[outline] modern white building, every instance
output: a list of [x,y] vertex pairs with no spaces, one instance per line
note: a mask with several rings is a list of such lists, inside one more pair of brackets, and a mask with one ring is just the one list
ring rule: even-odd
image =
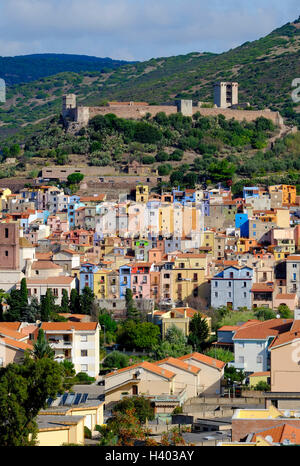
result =
[[47,339],[50,345],[55,352],[55,360],[60,361],[66,359],[72,362],[74,365],[76,373],[83,372],[92,377],[97,378],[99,374],[100,362],[100,325],[96,322],[43,322],[41,326],[45,333]]

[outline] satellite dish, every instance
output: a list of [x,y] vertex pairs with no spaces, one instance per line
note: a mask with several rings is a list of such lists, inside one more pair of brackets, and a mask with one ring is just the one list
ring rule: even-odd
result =
[[273,439],[272,436],[268,435],[265,437],[265,440],[270,443],[273,443]]
[[280,318],[280,314],[277,314],[276,317],[278,320]]

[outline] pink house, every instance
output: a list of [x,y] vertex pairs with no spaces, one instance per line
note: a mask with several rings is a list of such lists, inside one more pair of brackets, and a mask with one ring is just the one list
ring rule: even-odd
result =
[[131,264],[131,283],[132,283],[131,287],[134,298],[139,299],[150,299],[150,292],[151,288],[150,283],[150,270],[153,263],[140,262],[142,263],[137,263]]

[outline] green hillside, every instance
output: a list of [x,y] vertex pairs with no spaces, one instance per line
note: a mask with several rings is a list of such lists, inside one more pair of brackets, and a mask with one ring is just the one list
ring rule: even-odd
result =
[[201,53],[194,52],[187,55],[153,59],[145,62],[124,65],[112,71],[84,71],[77,73],[67,71],[24,84],[14,85],[8,88],[7,102],[0,107],[1,135],[5,134],[10,129],[36,122],[60,112],[62,95],[67,92],[77,93],[79,102],[88,105],[98,105],[105,100],[141,100],[153,103],[165,103],[172,102],[177,98],[191,98],[195,100],[212,101],[213,82],[217,79],[235,80],[239,82],[240,101],[248,101],[256,108],[270,107],[272,109],[278,109],[286,116],[295,121],[300,119],[294,111],[296,106],[291,99],[291,83],[294,78],[300,76],[300,19],[277,29],[270,34],[253,42],[248,42],[236,48],[221,54]]

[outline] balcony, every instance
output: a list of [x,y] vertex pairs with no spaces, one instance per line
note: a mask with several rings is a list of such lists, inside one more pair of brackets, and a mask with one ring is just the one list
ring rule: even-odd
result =
[[62,339],[52,339],[52,338],[48,340],[48,342],[53,349],[65,349],[72,348],[72,341],[66,341]]

